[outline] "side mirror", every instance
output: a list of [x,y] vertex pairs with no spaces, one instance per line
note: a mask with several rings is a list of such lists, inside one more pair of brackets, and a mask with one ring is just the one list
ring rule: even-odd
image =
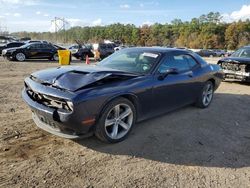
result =
[[159,80],[163,80],[170,74],[178,74],[179,73],[177,69],[175,68],[171,68],[166,70],[161,72],[158,78]]

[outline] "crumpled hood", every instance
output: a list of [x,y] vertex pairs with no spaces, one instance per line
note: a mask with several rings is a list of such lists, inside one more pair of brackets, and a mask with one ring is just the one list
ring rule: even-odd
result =
[[218,61],[220,62],[232,62],[239,63],[250,64],[250,58],[238,57],[226,57],[228,58],[224,58],[220,60]]
[[54,68],[38,71],[34,73],[31,74],[31,79],[32,79],[40,83],[45,84],[52,85],[52,86],[71,91],[75,91],[80,89],[86,86],[101,80],[108,77],[112,75],[135,77],[136,75],[130,73],[124,72],[122,72],[118,70],[107,68],[95,66],[84,67],[78,66],[68,66],[66,67],[62,67]]

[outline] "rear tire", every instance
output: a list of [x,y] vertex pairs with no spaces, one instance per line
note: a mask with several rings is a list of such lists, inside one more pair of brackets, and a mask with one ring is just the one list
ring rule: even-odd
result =
[[131,131],[132,128],[135,123],[136,117],[136,111],[134,105],[128,100],[124,98],[118,98],[108,103],[102,112],[98,122],[96,126],[95,132],[95,136],[102,141],[110,143],[116,143],[124,140],[128,135]]
[[59,58],[57,53],[55,53],[52,58],[53,61],[59,61]]
[[214,86],[212,82],[211,81],[207,81],[204,86],[201,92],[200,93],[198,98],[196,102],[196,106],[200,108],[207,108],[211,103],[213,98],[214,90]]

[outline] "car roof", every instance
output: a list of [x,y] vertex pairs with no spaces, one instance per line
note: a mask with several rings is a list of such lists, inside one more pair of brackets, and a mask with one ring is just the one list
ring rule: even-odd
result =
[[24,42],[16,41],[12,41],[14,42],[9,42],[6,44],[19,43],[26,44]]
[[37,42],[33,42],[31,43],[27,43],[28,45],[41,44],[45,44],[43,43]]
[[132,47],[130,48],[126,48],[126,50],[136,50],[141,51],[139,50],[155,53],[160,53],[175,52],[186,52],[189,50],[181,49],[173,48],[157,47]]

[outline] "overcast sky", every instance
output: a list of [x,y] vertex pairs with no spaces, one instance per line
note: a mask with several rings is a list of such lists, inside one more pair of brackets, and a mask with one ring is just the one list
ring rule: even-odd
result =
[[146,23],[149,24],[157,22],[160,23],[169,23],[176,18],[188,21],[194,17],[198,17],[202,14],[206,14],[211,11],[215,12],[218,11],[225,17],[223,19],[228,22],[234,21],[236,20],[250,18],[250,0],[143,0],[69,0],[49,0],[0,0],[0,26],[5,27],[11,32],[20,31],[46,31],[53,30],[51,20],[55,17],[63,17],[68,20],[70,26],[84,26],[105,25],[118,22],[127,24],[129,22],[138,26]]

